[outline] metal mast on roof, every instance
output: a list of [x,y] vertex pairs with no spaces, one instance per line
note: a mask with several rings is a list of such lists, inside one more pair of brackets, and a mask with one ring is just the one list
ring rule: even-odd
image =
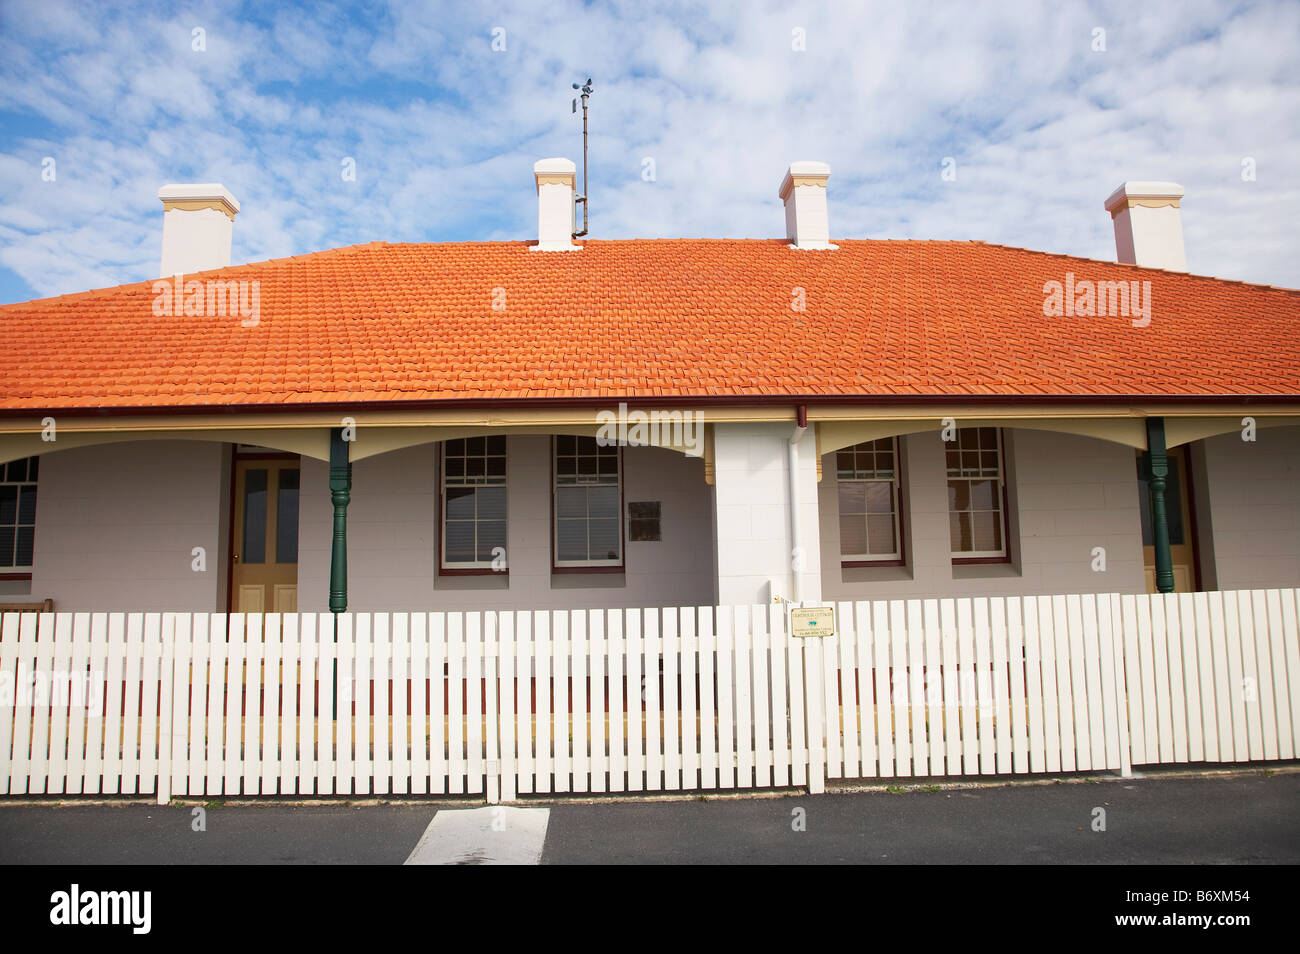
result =
[[[587,176],[588,156],[588,101],[593,89],[592,80],[589,76],[584,84],[573,83],[572,88],[580,91],[582,103],[583,125],[583,193],[575,198],[575,202],[583,204],[583,215],[582,230],[572,232],[572,238],[585,237],[588,233],[588,180]],[[578,100],[574,97],[572,107],[572,112],[576,113]]]

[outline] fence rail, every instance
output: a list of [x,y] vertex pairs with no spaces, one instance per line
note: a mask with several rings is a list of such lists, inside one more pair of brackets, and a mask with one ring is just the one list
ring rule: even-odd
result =
[[807,787],[816,793],[828,779],[884,778],[1131,770],[1131,765],[1293,759],[1300,720],[1299,589],[1142,596],[1104,594],[837,603],[833,637],[795,638],[782,606],[588,610],[340,614],[10,613],[0,616],[0,794],[74,794],[182,796],[472,795],[495,802],[535,794]]

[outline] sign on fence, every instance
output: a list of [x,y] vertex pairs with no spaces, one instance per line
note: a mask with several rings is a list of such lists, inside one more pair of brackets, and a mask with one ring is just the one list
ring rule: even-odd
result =
[[835,623],[834,608],[829,606],[821,607],[804,607],[791,609],[791,634],[800,637],[814,637],[833,636],[835,632]]

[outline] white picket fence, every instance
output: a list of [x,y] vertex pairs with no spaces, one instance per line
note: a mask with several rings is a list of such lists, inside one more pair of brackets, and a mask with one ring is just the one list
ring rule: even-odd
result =
[[1300,722],[1299,589],[1145,596],[1083,595],[836,603],[836,634],[825,638],[792,638],[783,606],[443,613],[305,614],[5,614],[0,621],[0,793],[186,796],[471,795],[495,802],[533,794],[825,787],[826,780],[1114,770],[1127,775],[1132,765],[1293,759]]

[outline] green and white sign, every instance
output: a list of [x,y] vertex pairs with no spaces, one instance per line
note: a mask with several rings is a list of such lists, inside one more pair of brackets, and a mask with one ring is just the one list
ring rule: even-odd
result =
[[792,635],[799,637],[820,637],[834,635],[835,627],[834,608],[829,606],[820,607],[792,608],[790,614]]

